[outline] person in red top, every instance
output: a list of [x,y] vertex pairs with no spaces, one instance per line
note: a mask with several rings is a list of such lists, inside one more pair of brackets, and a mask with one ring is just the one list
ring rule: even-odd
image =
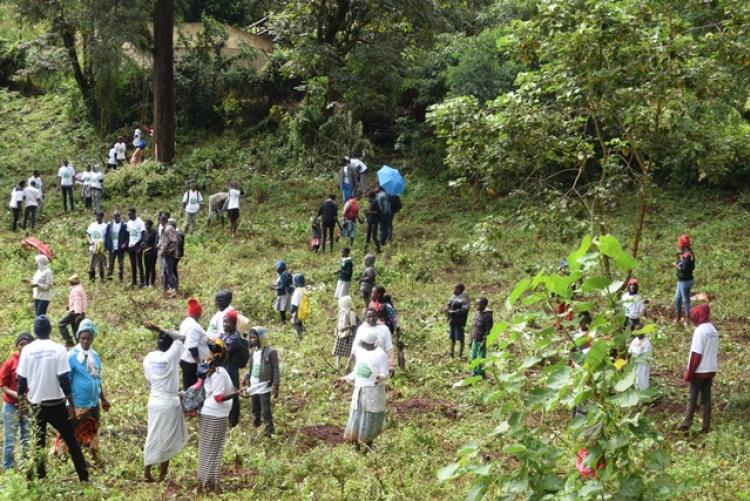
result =
[[3,469],[8,470],[14,467],[14,452],[17,435],[20,427],[22,447],[26,450],[29,440],[30,425],[28,421],[28,417],[19,410],[16,378],[16,372],[21,352],[25,346],[34,340],[33,336],[27,331],[18,335],[15,345],[17,349],[0,367],[0,386],[2,390],[3,406],[2,410],[4,431],[3,450]]

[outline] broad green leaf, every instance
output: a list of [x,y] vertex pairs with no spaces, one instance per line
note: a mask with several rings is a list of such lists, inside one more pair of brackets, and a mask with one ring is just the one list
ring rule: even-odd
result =
[[484,496],[487,490],[488,486],[488,482],[486,477],[479,477],[468,494],[466,500],[469,501],[477,501],[481,500]]
[[571,370],[568,366],[561,366],[554,370],[549,376],[547,382],[548,387],[552,389],[558,390],[564,387],[569,383]]
[[648,452],[645,457],[645,462],[644,464],[647,469],[653,472],[659,472],[663,471],[668,467],[669,463],[669,456],[664,450],[660,449],[656,449]]
[[628,271],[633,269],[637,266],[637,261],[623,250],[618,240],[613,235],[605,235],[598,238],[597,245],[601,253],[609,257],[613,260],[616,267],[622,270]]
[[454,462],[438,470],[437,477],[439,481],[446,481],[455,478],[460,465],[458,463]]
[[513,455],[518,455],[523,453],[527,451],[527,447],[519,443],[514,444],[507,445],[502,448],[505,453]]
[[455,383],[454,383],[452,387],[455,388],[473,385],[474,384],[481,380],[483,378],[482,377],[478,375],[476,376],[471,376]]
[[591,371],[595,371],[608,355],[609,351],[609,345],[603,340],[599,339],[594,341],[586,356],[586,364]]
[[492,465],[491,463],[487,463],[480,465],[471,465],[467,468],[470,472],[480,476],[485,476],[489,475],[491,471]]
[[587,293],[604,289],[612,283],[611,279],[604,277],[592,277],[583,282],[581,288],[582,292]]
[[616,396],[613,399],[614,402],[621,407],[631,407],[636,406],[640,401],[639,391],[632,388]]
[[507,330],[508,326],[507,322],[503,321],[493,326],[488,336],[486,341],[487,345],[493,345],[498,336]]
[[621,379],[615,384],[614,389],[617,392],[623,392],[632,387],[635,383],[636,379],[636,375],[635,371],[631,369],[625,373]]
[[523,294],[528,290],[531,280],[527,278],[522,280],[516,284],[507,301],[512,306],[521,296]]
[[528,296],[522,299],[522,304],[526,306],[529,306],[539,302],[545,299],[546,295],[545,294],[540,292],[541,293],[535,293]]
[[524,359],[519,368],[521,370],[525,370],[534,366],[538,364],[541,360],[539,357],[533,356],[531,356]]
[[583,239],[578,249],[577,249],[567,256],[568,267],[571,273],[579,271],[581,267],[581,262],[580,264],[579,259],[583,257],[589,249],[593,241],[592,237],[590,235],[586,235]]

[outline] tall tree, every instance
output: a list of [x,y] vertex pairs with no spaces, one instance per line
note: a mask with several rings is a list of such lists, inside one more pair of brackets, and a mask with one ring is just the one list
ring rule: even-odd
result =
[[153,62],[154,94],[153,108],[154,114],[154,157],[161,162],[168,163],[173,159],[175,152],[175,107],[174,84],[174,46],[173,42],[174,20],[174,0],[156,0],[153,19],[154,31]]

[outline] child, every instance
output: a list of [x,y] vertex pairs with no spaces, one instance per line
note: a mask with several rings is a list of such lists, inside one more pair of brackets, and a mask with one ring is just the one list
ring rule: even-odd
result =
[[[492,311],[488,309],[488,301],[486,297],[481,297],[476,300],[476,312],[473,320],[472,337],[472,361],[478,358],[486,358],[486,339],[492,329],[493,323],[493,315]],[[482,364],[477,364],[471,374],[486,377]]]
[[265,328],[256,326],[250,330],[249,343],[251,350],[248,366],[248,372],[245,379],[249,386],[246,393],[252,398],[252,411],[256,428],[261,426],[261,417],[265,425],[265,436],[270,437],[274,432],[272,413],[271,397],[277,399],[279,394],[280,376],[278,354],[268,341]]
[[349,247],[345,247],[342,251],[342,262],[340,270],[338,272],[338,280],[334,298],[338,299],[349,295],[349,291],[353,272],[353,264],[352,259],[350,256],[351,250]]
[[451,343],[449,355],[454,359],[455,345],[457,341],[460,343],[459,354],[459,358],[463,357],[465,342],[465,338],[464,333],[471,304],[469,297],[465,292],[465,287],[463,283],[457,283],[453,289],[453,294],[447,305],[446,312],[448,317],[449,329],[449,335]]
[[641,319],[645,312],[644,302],[638,293],[639,289],[639,283],[637,279],[631,278],[628,282],[628,290],[622,295],[621,300],[625,310],[625,318],[624,329],[638,330],[641,326]]
[[279,312],[281,323],[286,324],[286,312],[290,310],[290,300],[293,289],[293,280],[291,275],[287,270],[286,263],[280,260],[276,263],[275,267],[278,277],[275,285],[271,286],[272,290],[275,290],[277,295],[274,304],[275,309]]
[[341,359],[348,359],[351,354],[353,342],[359,322],[359,321],[353,309],[352,299],[348,296],[344,296],[338,300],[338,317],[335,342],[332,353],[336,358],[336,369],[339,368]]
[[636,370],[636,384],[640,390],[646,390],[649,386],[650,372],[652,352],[652,346],[650,342],[643,333],[639,333],[634,337],[629,346],[628,352],[631,357],[635,357],[637,365]]
[[304,274],[300,273],[293,274],[294,291],[291,300],[291,305],[292,323],[297,334],[298,341],[301,341],[304,333],[304,326],[302,320],[299,320],[298,313],[302,299],[306,293],[305,288],[305,279]]
[[312,234],[311,241],[310,245],[311,251],[316,253],[320,250],[321,230],[321,222],[320,217],[314,217],[311,224]]
[[377,274],[374,267],[375,259],[375,255],[368,254],[364,259],[365,268],[362,273],[360,279],[360,290],[364,303],[366,309],[370,301],[373,289],[375,285],[375,281]]

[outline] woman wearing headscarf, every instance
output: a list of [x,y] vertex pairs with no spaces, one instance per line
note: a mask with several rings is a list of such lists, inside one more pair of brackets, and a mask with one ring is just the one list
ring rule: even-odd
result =
[[688,431],[692,423],[693,416],[697,406],[698,393],[701,395],[703,414],[702,432],[707,434],[710,430],[712,401],[711,396],[712,381],[718,369],[719,333],[715,327],[710,321],[710,308],[708,304],[700,304],[690,309],[690,319],[695,326],[690,351],[687,368],[684,379],[690,383],[690,389],[689,400],[684,421],[678,428],[682,431]]
[[210,354],[207,361],[207,366],[202,367],[206,372],[200,371],[199,376],[204,376],[204,383],[205,399],[200,411],[199,430],[198,473],[202,491],[219,491],[220,472],[224,446],[229,423],[228,419],[232,406],[232,399],[240,392],[235,389],[229,374],[223,366],[227,358],[227,349],[222,339],[214,339],[209,344]]
[[28,281],[32,290],[34,303],[35,317],[46,314],[49,303],[52,298],[52,287],[54,283],[53,274],[49,267],[49,259],[44,254],[38,254],[35,259],[37,270],[32,279]]
[[282,259],[275,264],[275,269],[278,275],[276,283],[271,288],[276,291],[276,298],[274,304],[275,310],[279,312],[280,318],[282,323],[286,323],[286,312],[291,310],[291,295],[294,289],[292,276],[287,269],[286,264]]
[[353,382],[354,386],[349,416],[344,435],[345,439],[354,443],[359,450],[360,443],[366,445],[366,450],[372,448],[373,441],[382,432],[385,416],[385,380],[389,373],[389,367],[388,358],[385,352],[377,346],[377,334],[373,331],[368,331],[361,336],[360,345],[353,371],[339,380],[339,384],[344,381]]
[[336,368],[339,368],[341,358],[348,359],[351,354],[354,337],[359,323],[356,315],[353,309],[353,303],[351,297],[347,295],[338,300],[338,318],[334,345],[332,353],[336,358]]
[[676,323],[679,324],[682,319],[684,306],[685,327],[690,316],[691,306],[690,299],[691,289],[693,285],[693,273],[695,266],[695,257],[692,250],[692,244],[690,236],[686,234],[680,236],[677,241],[677,259],[674,264],[676,271],[678,281],[674,300],[674,304],[676,316]]
[[[80,323],[76,336],[79,343],[69,351],[68,357],[71,370],[69,377],[75,405],[75,413],[74,430],[76,438],[82,448],[88,448],[96,462],[100,462],[99,448],[100,408],[109,411],[110,405],[103,392],[101,378],[102,369],[100,357],[97,352],[91,349],[96,333],[96,328],[93,322],[87,318]],[[54,450],[56,455],[64,455],[68,450],[62,438],[58,435]]]
[[148,405],[148,429],[144,452],[144,476],[147,482],[154,481],[151,471],[153,465],[159,464],[159,481],[163,481],[168,471],[170,459],[179,453],[187,442],[188,434],[178,390],[180,375],[179,361],[184,350],[183,343],[185,336],[174,330],[166,330],[147,321],[144,326],[150,330],[159,334],[157,341],[157,350],[149,353],[144,359],[143,363],[145,376],[149,384],[150,390]]

